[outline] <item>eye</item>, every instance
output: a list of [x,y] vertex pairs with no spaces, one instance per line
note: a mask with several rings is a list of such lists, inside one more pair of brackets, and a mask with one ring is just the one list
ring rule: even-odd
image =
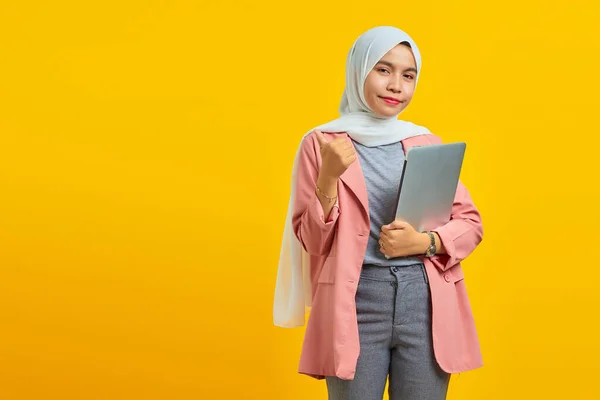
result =
[[378,71],[382,73],[389,73],[389,71],[387,69],[383,68],[379,68]]
[[408,79],[412,80],[413,79],[415,78],[413,76],[409,74],[405,74],[404,76]]

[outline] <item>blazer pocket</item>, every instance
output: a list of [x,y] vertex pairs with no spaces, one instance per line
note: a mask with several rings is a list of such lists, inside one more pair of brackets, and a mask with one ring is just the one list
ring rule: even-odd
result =
[[335,273],[336,257],[327,257],[325,262],[320,272],[317,282],[320,283],[324,283],[333,284],[335,281]]

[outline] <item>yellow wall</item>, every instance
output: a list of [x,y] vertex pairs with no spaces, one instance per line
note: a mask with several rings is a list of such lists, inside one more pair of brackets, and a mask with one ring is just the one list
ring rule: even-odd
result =
[[550,5],[545,1],[473,2],[409,2],[311,1],[292,4],[245,1],[60,1],[54,2],[2,2],[0,16],[0,400],[101,399],[326,399],[324,383],[296,374],[303,329],[287,330],[272,327],[271,305],[292,160],[301,135],[315,125],[336,117],[344,80],[345,55],[356,36],[374,25],[394,24],[409,32],[421,48],[424,66],[416,96],[403,117],[425,125],[448,141],[463,140],[469,142],[463,177],[484,217],[486,232],[483,244],[466,264],[467,283],[479,329],[486,367],[453,378],[449,399],[590,399],[600,395],[597,382],[599,281],[597,257],[600,192],[597,174],[598,151],[599,35],[595,27],[598,8],[585,1]]

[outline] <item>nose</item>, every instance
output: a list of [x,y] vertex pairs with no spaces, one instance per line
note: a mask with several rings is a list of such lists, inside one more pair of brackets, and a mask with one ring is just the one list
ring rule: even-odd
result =
[[401,78],[402,80],[402,75],[400,74],[393,74],[390,78],[389,82],[388,83],[388,90],[389,90],[395,93],[401,93],[402,89],[402,83]]

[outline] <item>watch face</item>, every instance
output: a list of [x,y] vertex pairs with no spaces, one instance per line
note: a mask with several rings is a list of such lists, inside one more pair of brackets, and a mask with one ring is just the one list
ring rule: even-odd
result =
[[431,246],[430,246],[428,250],[429,255],[431,255],[435,254],[436,249],[435,245]]

